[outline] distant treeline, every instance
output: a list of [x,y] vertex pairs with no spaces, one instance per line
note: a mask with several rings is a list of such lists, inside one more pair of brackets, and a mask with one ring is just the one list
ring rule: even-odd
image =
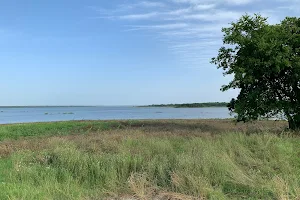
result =
[[209,102],[205,103],[193,103],[177,104],[156,104],[144,106],[138,106],[141,107],[166,107],[183,108],[195,108],[212,107],[227,107],[228,103],[226,102]]

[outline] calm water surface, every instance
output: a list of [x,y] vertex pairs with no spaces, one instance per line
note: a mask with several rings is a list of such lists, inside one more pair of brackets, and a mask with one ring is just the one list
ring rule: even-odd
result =
[[16,108],[0,108],[0,124],[34,122],[62,121],[73,120],[97,120],[132,119],[211,119],[218,118],[222,119],[227,118],[231,118],[227,108],[155,108],[151,107],[143,108],[124,106],[116,106],[112,107],[38,107],[32,108],[28,107]]

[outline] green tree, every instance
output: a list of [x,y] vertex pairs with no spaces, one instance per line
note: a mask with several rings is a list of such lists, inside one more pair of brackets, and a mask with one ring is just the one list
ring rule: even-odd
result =
[[295,18],[287,17],[280,24],[271,25],[267,23],[267,19],[259,15],[250,16],[246,15],[240,18],[237,22],[233,22],[230,27],[221,29],[224,34],[223,41],[224,45],[219,50],[218,56],[212,59],[212,63],[224,70],[224,75],[229,75],[233,76],[233,80],[227,85],[223,86],[221,90],[224,91],[231,89],[240,89],[237,99],[232,99],[228,106],[231,111],[237,113],[237,120],[242,121],[255,120],[261,117],[271,117],[280,114],[284,114],[289,123],[290,129],[300,129],[300,18]]

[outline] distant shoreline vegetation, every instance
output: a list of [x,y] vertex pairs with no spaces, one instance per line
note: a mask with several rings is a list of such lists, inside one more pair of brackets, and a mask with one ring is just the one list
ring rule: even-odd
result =
[[136,106],[139,107],[164,107],[181,108],[196,108],[213,107],[227,107],[228,103],[229,102],[209,102],[205,103],[192,103],[176,104],[157,104],[141,106]]

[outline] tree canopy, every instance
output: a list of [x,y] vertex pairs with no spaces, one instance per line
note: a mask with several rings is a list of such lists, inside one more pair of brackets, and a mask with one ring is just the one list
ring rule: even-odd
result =
[[228,84],[223,86],[221,90],[224,91],[231,89],[241,89],[237,98],[232,100],[228,106],[231,111],[237,113],[237,120],[242,121],[255,120],[261,117],[270,117],[275,116],[281,112],[289,122],[290,129],[296,129],[300,128],[300,18],[292,17],[288,17],[283,20],[279,24],[271,25],[267,23],[267,19],[259,15],[250,16],[246,15],[240,18],[237,22],[233,22],[230,27],[221,29],[224,34],[223,40],[224,46],[219,49],[218,57],[212,58],[212,63],[215,64],[224,71],[224,75],[233,75],[233,80]]

